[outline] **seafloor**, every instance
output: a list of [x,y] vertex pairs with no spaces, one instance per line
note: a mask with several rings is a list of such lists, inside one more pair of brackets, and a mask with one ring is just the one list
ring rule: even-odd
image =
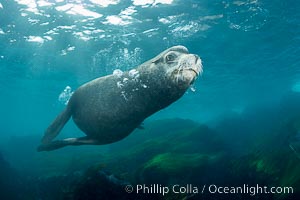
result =
[[[281,199],[295,199],[299,198],[300,178],[299,152],[300,108],[300,93],[288,93],[278,105],[271,105],[260,107],[250,107],[242,113],[235,113],[227,114],[225,118],[205,124],[199,124],[191,120],[177,119],[150,121],[144,124],[145,129],[135,131],[129,139],[121,145],[115,144],[105,152],[101,152],[96,148],[84,149],[90,147],[71,147],[65,148],[63,154],[60,150],[47,153],[34,153],[30,150],[22,152],[22,158],[17,158],[19,163],[23,161],[36,164],[30,168],[23,166],[13,167],[0,155],[0,199],[12,200],[17,199],[27,200],[32,199],[48,200],[71,199],[83,200],[112,199]],[[207,192],[195,194],[191,193],[176,194],[172,193],[164,194],[139,194],[135,191],[129,194],[123,189],[130,184],[134,186],[138,184],[169,186],[176,184],[183,186],[190,185],[200,188],[204,185],[213,185],[236,187],[246,185],[250,186],[285,187],[293,187],[293,193],[287,194],[212,194]],[[39,138],[13,138],[11,142],[7,144],[6,150],[15,145],[22,145],[24,149],[34,149],[26,145],[26,140],[31,141],[27,143],[32,146],[32,141]]]

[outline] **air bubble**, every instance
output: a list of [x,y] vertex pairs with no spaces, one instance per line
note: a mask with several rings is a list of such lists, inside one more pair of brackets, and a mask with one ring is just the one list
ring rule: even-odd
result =
[[192,92],[196,92],[196,88],[192,85],[191,87],[190,85],[190,89]]
[[116,77],[121,78],[123,74],[123,71],[119,69],[115,69],[113,72],[113,75],[118,76]]
[[73,92],[71,87],[70,86],[66,86],[65,88],[60,94],[58,98],[59,102],[64,103],[62,104],[67,105],[69,101],[69,100],[73,94],[75,92]]

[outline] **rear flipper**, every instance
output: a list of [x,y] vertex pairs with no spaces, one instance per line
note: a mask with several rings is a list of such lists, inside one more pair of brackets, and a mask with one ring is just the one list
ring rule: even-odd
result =
[[82,137],[80,138],[68,138],[66,139],[53,141],[49,143],[41,144],[37,149],[38,152],[43,151],[51,151],[57,149],[62,148],[69,145],[75,145],[73,146],[82,145],[96,145],[100,143],[96,140],[90,139],[87,137]]
[[47,129],[44,134],[43,138],[42,139],[42,144],[46,144],[45,145],[51,142],[59,133],[69,119],[70,119],[71,115],[71,110],[68,105],[67,108],[59,114],[56,118]]

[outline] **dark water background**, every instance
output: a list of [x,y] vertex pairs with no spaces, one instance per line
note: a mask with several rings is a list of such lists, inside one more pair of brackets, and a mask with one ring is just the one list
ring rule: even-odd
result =
[[[258,156],[257,152],[276,152],[263,157],[269,161],[266,174],[280,177],[275,180],[268,180],[266,184],[275,185],[288,183],[295,186],[300,186],[300,169],[294,167],[300,164],[297,148],[300,125],[300,2],[296,0],[243,0],[239,1],[223,0],[197,0],[103,1],[72,0],[66,1],[0,0],[0,119],[1,123],[0,150],[4,162],[23,177],[27,177],[33,184],[42,185],[37,178],[78,171],[99,163],[124,179],[136,182],[133,171],[143,166],[156,155],[178,152],[187,156],[181,161],[186,163],[186,168],[174,168],[184,171],[195,162],[206,162],[192,159],[189,163],[187,154],[215,153],[221,151],[226,154],[230,154],[229,159],[247,155]],[[110,145],[95,147],[71,147],[53,152],[39,154],[34,151],[44,131],[57,114],[63,109],[69,94],[82,84],[97,77],[110,74],[116,69],[127,70],[135,67],[169,47],[180,44],[188,47],[189,51],[199,55],[203,61],[204,73],[184,97],[169,107],[146,120],[144,131],[137,131],[123,141]],[[73,123],[69,122],[62,132],[62,137],[83,135]],[[24,199],[56,199],[50,197],[44,198],[41,188],[25,190],[33,196]],[[200,130],[184,139],[176,136],[190,131],[192,124],[209,128]],[[126,161],[131,163],[119,168],[112,167],[116,161],[108,159],[115,156],[121,166]],[[245,174],[249,172],[248,167],[229,165],[240,169],[240,173]],[[264,175],[253,173],[254,182],[263,179]],[[141,173],[138,180],[147,182],[147,175]],[[284,158],[284,163],[292,163],[285,168],[277,163]],[[163,141],[174,139],[169,147]],[[153,143],[142,143],[154,138],[158,140]],[[26,181],[15,184],[13,180],[11,185],[26,185]],[[235,160],[234,163],[248,163],[243,160]],[[10,190],[6,195],[14,194],[14,187]],[[2,177],[3,188],[8,181]],[[139,161],[146,153],[150,156]],[[208,129],[219,134],[209,134]],[[280,174],[283,169],[290,173]],[[217,174],[215,170],[207,173]],[[166,145],[160,146],[159,141]],[[192,179],[186,179],[187,184]],[[126,155],[119,154],[127,151]]]

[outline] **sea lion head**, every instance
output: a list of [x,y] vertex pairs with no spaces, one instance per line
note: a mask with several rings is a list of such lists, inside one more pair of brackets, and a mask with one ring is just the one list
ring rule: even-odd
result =
[[159,69],[164,71],[165,77],[170,82],[183,89],[187,89],[196,79],[202,72],[202,63],[200,57],[197,55],[189,53],[187,48],[183,46],[175,46],[166,50],[157,56],[152,60],[152,66],[159,67]]

